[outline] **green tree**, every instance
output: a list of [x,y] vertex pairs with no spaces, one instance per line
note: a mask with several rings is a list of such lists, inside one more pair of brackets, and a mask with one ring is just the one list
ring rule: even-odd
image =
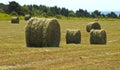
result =
[[60,12],[61,14],[61,9],[56,6],[52,7],[50,7],[48,13],[48,15],[53,16],[61,15]]
[[61,10],[61,15],[68,17],[68,12],[69,14],[68,9],[64,8],[63,8]]
[[76,11],[76,17],[89,17],[90,15],[87,11],[87,10],[80,9]]
[[120,13],[118,17],[119,19],[120,17]]
[[39,8],[39,10],[45,12],[43,13],[47,13],[49,11],[49,7],[43,6],[45,5],[40,5]]
[[8,12],[9,14],[13,12],[14,11],[18,14],[20,15],[24,15],[24,11],[23,13],[21,6],[17,3],[18,2],[12,1],[10,2],[9,3],[8,8]]
[[112,18],[117,18],[117,15],[113,12],[108,13],[106,16]]
[[71,17],[75,17],[75,13],[73,11],[69,11],[69,16]]
[[76,11],[76,16],[79,17],[83,17],[84,16],[83,12],[84,14],[84,10],[82,9],[80,9]]
[[25,5],[21,7],[21,9],[24,13],[25,14],[30,14],[28,7]]
[[18,14],[14,11],[13,10],[10,14],[13,16],[18,16]]
[[97,10],[96,10],[92,12],[91,17],[96,18],[101,16],[101,12]]
[[86,10],[84,12],[84,17],[90,17],[90,13]]
[[5,13],[7,13],[8,5],[6,5],[2,3],[0,3],[0,12]]
[[101,14],[101,17],[106,17],[106,15],[105,14]]
[[50,7],[49,14],[49,15],[54,16],[57,14],[57,7],[56,6],[54,7]]

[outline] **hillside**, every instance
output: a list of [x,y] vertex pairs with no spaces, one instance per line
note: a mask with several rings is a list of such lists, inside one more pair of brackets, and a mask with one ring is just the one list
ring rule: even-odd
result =
[[0,13],[0,20],[7,20],[11,19],[11,16],[7,14],[3,13]]

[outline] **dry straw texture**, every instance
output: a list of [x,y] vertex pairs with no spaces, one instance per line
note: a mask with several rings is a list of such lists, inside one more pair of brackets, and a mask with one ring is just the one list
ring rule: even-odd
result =
[[71,43],[80,44],[81,40],[81,34],[80,30],[67,30],[66,37],[66,42],[67,44]]
[[12,23],[19,23],[19,18],[17,17],[12,17],[11,22]]
[[59,46],[60,40],[60,34],[61,36],[60,31],[60,26],[57,20],[55,19],[40,18],[36,18],[35,17],[31,18],[28,22],[28,23],[26,27],[26,42],[28,47],[48,47],[52,46],[54,47],[57,46],[55,47]]
[[86,31],[89,32],[90,32],[91,29],[101,29],[101,27],[99,23],[97,22],[90,22],[92,23],[88,23],[86,27]]
[[24,18],[26,21],[30,19],[32,17],[29,15],[25,15],[25,18]]
[[106,44],[106,40],[107,38],[105,30],[93,30],[93,28],[90,32],[90,43],[93,44]]

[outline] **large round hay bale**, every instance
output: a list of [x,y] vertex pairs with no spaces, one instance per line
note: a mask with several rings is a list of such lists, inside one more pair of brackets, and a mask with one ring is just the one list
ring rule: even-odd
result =
[[90,43],[93,44],[106,44],[106,40],[107,38],[105,30],[93,30],[93,28],[90,32]]
[[91,22],[87,24],[86,29],[87,32],[90,32],[91,29],[101,29],[101,27],[99,23],[97,22]]
[[24,19],[26,20],[26,21],[30,19],[32,17],[29,15],[25,15]]
[[19,18],[17,17],[12,17],[11,22],[12,23],[19,23]]
[[72,43],[79,44],[81,43],[81,34],[80,30],[67,30],[66,37],[66,43],[68,44]]
[[28,47],[54,47],[57,46],[55,47],[59,46],[61,33],[60,32],[60,26],[57,20],[55,19],[41,18],[36,18],[35,17],[31,18],[28,22],[28,23],[26,27],[26,43]]

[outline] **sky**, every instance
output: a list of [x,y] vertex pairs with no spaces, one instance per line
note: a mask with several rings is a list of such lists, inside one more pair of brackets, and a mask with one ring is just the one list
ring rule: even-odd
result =
[[70,10],[77,11],[75,10],[82,9],[90,11],[98,10],[101,11],[120,11],[120,0],[0,0],[0,3],[9,4],[10,1],[15,1],[19,3],[21,5],[32,5],[30,4],[34,5],[32,4],[40,5],[44,5],[52,7],[52,6],[56,6],[61,8],[64,7]]

